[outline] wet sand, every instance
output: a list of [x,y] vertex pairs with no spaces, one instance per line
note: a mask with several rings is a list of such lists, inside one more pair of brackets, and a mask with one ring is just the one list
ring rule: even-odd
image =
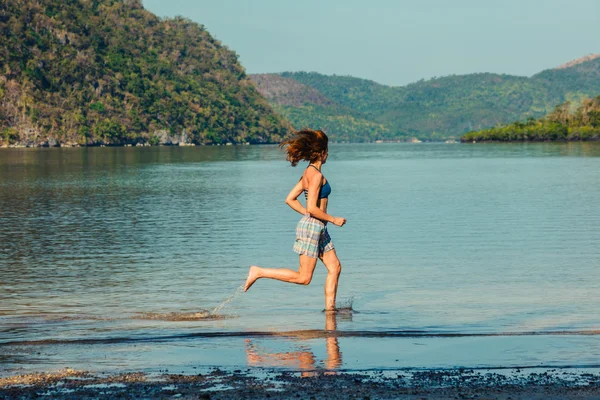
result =
[[480,370],[378,371],[337,373],[324,371],[298,372],[280,372],[255,369],[228,371],[217,369],[194,375],[162,373],[150,375],[141,373],[112,374],[98,374],[68,369],[55,373],[44,373],[14,376],[0,379],[0,399],[29,399],[41,396],[56,399],[129,398],[230,399],[287,399],[291,398],[312,399],[537,399],[600,399],[600,374],[566,369],[556,369],[532,372],[516,369],[494,371]]

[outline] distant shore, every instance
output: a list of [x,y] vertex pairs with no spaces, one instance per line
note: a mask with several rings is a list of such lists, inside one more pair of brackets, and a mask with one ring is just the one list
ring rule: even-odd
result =
[[598,138],[594,138],[583,140],[579,139],[567,140],[562,139],[560,140],[485,140],[469,139],[465,139],[461,138],[460,142],[468,144],[477,143],[581,143],[600,142],[600,137],[596,137]]
[[283,399],[291,398],[316,399],[417,399],[421,398],[434,399],[560,399],[564,398],[591,399],[600,397],[600,375],[596,373],[578,372],[567,369],[554,369],[543,371],[529,372],[517,369],[503,371],[469,370],[459,369],[453,370],[399,371],[379,370],[364,372],[339,372],[328,371],[282,372],[251,369],[230,372],[216,369],[195,375],[172,374],[150,375],[142,373],[107,374],[99,375],[67,369],[56,373],[43,373],[0,378],[0,398],[29,399],[43,395],[55,399],[127,398],[232,399],[262,399],[266,398]]
[[[183,147],[206,146],[221,146],[244,145],[251,145],[247,142],[241,143],[234,143],[229,142],[225,143],[212,144],[212,143],[207,144],[203,143],[199,144],[191,143],[160,144],[138,143],[115,144],[109,143],[104,144],[102,143],[87,144],[73,143],[58,143],[54,145],[44,144],[26,144],[20,143],[5,145],[0,145],[0,148],[75,148],[98,147]],[[263,143],[267,145],[271,143]]]
[[[0,149],[46,148],[85,148],[108,147],[188,147],[237,146],[260,145],[276,145],[279,143],[237,143],[227,142],[225,143],[198,143],[157,144],[139,143],[115,144],[91,144],[63,143],[50,146],[46,144],[22,144],[22,143],[6,145],[0,145]],[[401,143],[408,144],[431,143],[459,144],[488,143],[551,143],[581,143],[600,142],[600,137],[586,140],[470,140],[464,139],[456,140],[452,139],[436,141],[406,140],[380,140],[368,142],[341,142],[329,141],[333,144],[386,144]]]
[[[5,145],[0,145],[0,149],[31,148],[85,148],[108,147],[193,147],[200,146],[198,147],[211,146],[244,146],[251,145],[251,143],[229,143],[207,144],[203,143],[199,144],[192,143],[168,144],[155,144],[151,145],[146,143],[126,144],[92,144],[86,145],[69,143],[61,144],[53,146],[43,145],[17,144]],[[277,143],[258,143],[252,145],[272,145]]]
[[[231,142],[219,143],[188,143],[184,142],[151,144],[146,142],[130,143],[99,143],[85,144],[68,142],[66,143],[44,143],[28,143],[0,144],[0,149],[11,148],[74,148],[97,147],[184,147],[207,146],[236,146],[259,145],[275,145],[279,142],[270,142],[252,143],[248,142],[236,143]],[[454,139],[434,141],[423,141],[413,138],[412,139],[394,140],[380,140],[365,142],[329,141],[333,144],[358,144],[371,143],[375,144],[390,143],[459,143]]]

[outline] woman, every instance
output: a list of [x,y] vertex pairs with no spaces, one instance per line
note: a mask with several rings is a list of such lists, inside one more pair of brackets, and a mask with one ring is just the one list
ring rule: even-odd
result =
[[[325,287],[325,311],[335,311],[336,297],[338,282],[341,269],[341,265],[326,227],[328,221],[341,228],[346,222],[346,218],[334,217],[327,213],[328,197],[331,192],[331,186],[321,172],[322,167],[326,162],[328,155],[328,136],[320,130],[307,129],[295,133],[293,137],[281,143],[280,147],[284,147],[288,159],[294,167],[302,160],[310,162],[301,178],[287,196],[286,203],[294,210],[303,215],[296,228],[296,240],[293,248],[295,252],[299,254],[299,270],[262,268],[257,266],[251,266],[244,289],[245,292],[252,286],[257,279],[264,278],[274,279],[295,284],[308,285],[311,281],[318,258],[323,262],[328,271]],[[303,207],[298,198],[303,191],[306,195],[306,207]]]

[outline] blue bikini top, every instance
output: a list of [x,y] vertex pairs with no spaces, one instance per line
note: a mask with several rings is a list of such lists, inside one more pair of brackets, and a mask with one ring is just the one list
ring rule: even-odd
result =
[[[332,190],[328,180],[326,180],[325,184],[322,185],[320,189],[319,195],[318,199],[326,198],[330,195]],[[307,198],[308,194],[308,192],[305,188],[304,193],[305,191],[305,198]],[[319,171],[320,172],[317,167],[311,164],[309,167],[313,167]]]

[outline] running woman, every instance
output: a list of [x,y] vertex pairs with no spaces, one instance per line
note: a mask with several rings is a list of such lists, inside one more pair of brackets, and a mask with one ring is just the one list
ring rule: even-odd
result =
[[[285,151],[289,162],[295,167],[300,161],[310,162],[301,178],[287,196],[286,203],[294,210],[303,216],[296,226],[296,238],[293,249],[299,256],[299,271],[281,268],[263,268],[251,265],[244,288],[246,292],[259,278],[268,278],[303,285],[307,285],[311,282],[318,258],[323,262],[328,271],[325,286],[325,311],[336,311],[336,297],[339,278],[341,271],[341,264],[338,258],[332,241],[327,229],[327,223],[332,223],[337,226],[342,226],[346,223],[346,219],[341,217],[335,217],[327,213],[328,203],[328,197],[331,192],[331,186],[328,180],[323,176],[322,169],[328,157],[328,137],[322,130],[305,129],[294,134],[290,139],[283,141],[280,145]],[[298,198],[304,192],[307,207],[302,206]]]

